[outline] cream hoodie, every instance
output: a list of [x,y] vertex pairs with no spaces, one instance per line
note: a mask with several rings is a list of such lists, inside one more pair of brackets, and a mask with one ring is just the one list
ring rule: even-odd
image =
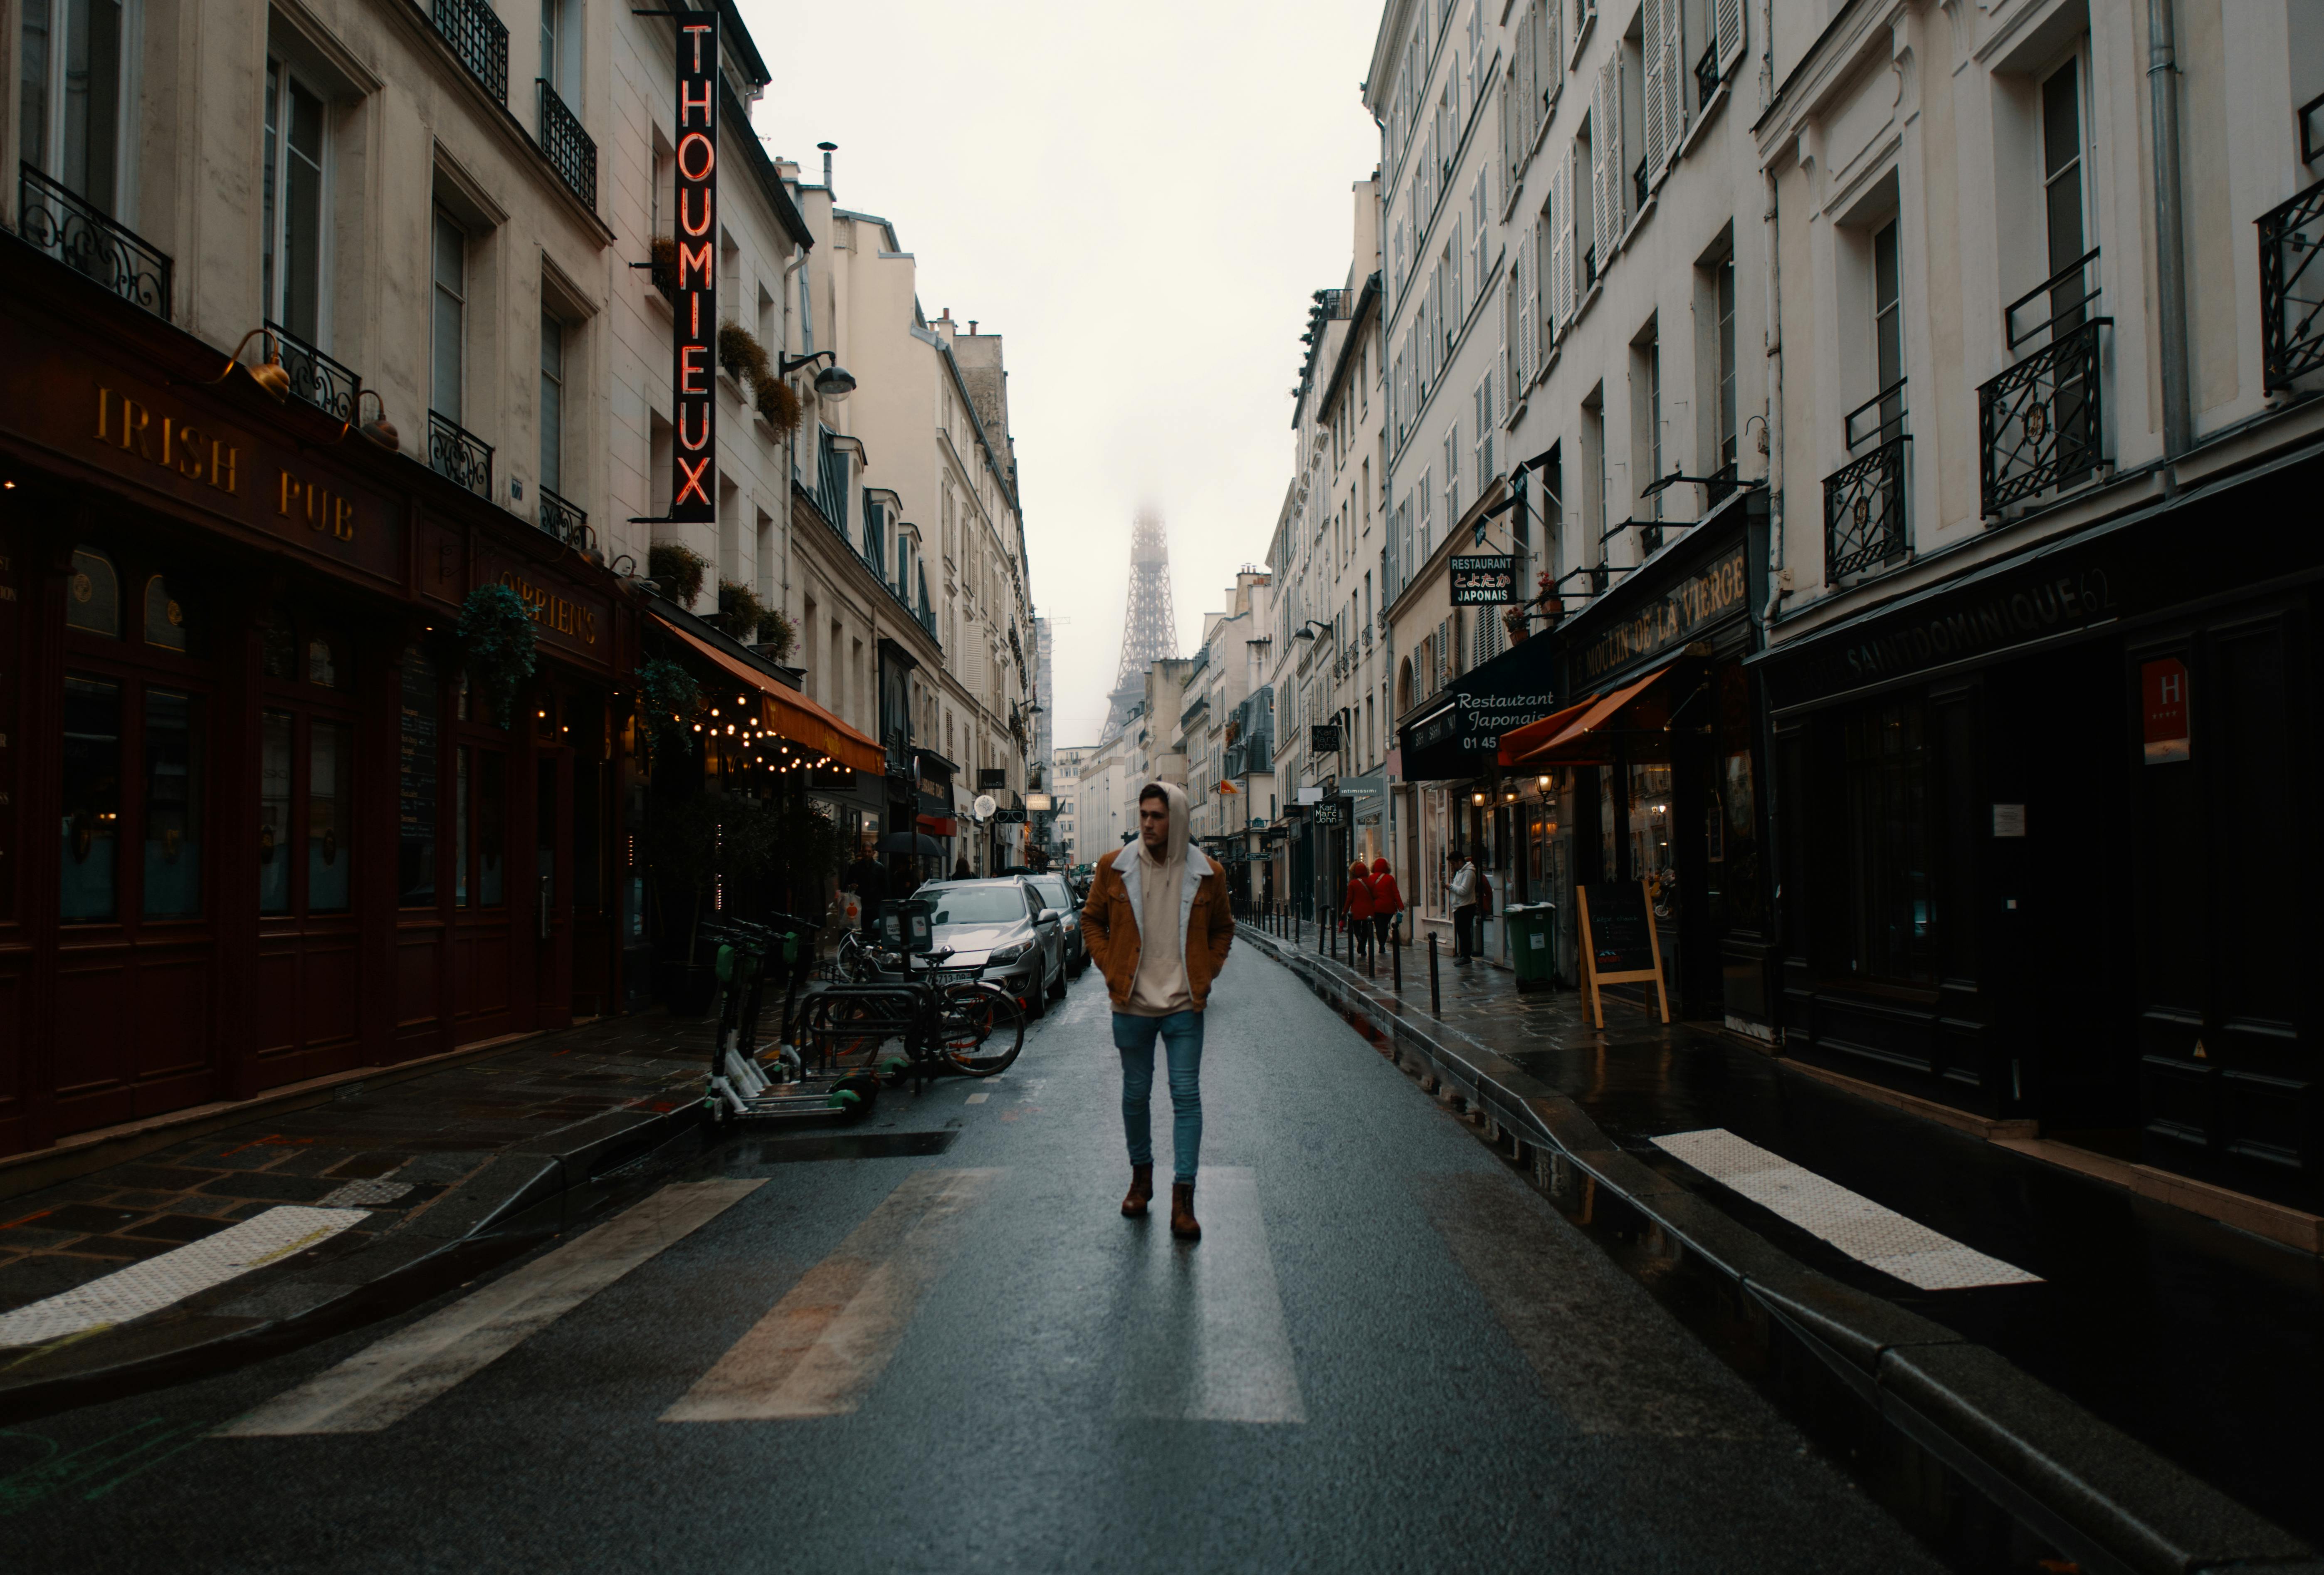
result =
[[1189,806],[1185,791],[1175,783],[1159,783],[1170,806],[1164,851],[1158,858],[1147,848],[1141,834],[1136,843],[1136,857],[1140,860],[1139,959],[1126,1009],[1130,1014],[1156,1017],[1194,1009],[1194,1005],[1185,965],[1181,903],[1188,838]]

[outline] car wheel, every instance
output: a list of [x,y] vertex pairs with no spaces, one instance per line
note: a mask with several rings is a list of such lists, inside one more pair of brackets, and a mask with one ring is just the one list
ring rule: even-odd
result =
[[1038,974],[1032,981],[1019,980],[1015,987],[1024,991],[1025,1011],[1028,1020],[1038,1020],[1046,1015],[1047,1003],[1046,992],[1038,986]]
[[1068,979],[1066,969],[1061,962],[1056,979],[1048,988],[1047,998],[1051,1001],[1063,1001],[1067,994]]

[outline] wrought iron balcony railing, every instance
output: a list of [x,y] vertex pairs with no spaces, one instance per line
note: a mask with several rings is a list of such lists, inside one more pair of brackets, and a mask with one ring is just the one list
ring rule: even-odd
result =
[[1721,80],[1718,61],[1718,41],[1714,38],[1708,44],[1693,68],[1698,92],[1697,105],[1699,109],[1713,97]]
[[2324,181],[2319,181],[2258,218],[2261,283],[2264,387],[2270,392],[2289,388],[2296,378],[2324,366]]
[[1649,160],[1642,156],[1632,173],[1635,199],[1634,214],[1644,210],[1649,196]]
[[1907,379],[1900,378],[1843,417],[1844,444],[1852,453],[1862,445],[1876,439],[1884,441],[1902,434],[1904,408],[1903,394]]
[[561,179],[594,212],[596,205],[597,152],[593,140],[549,80],[536,79],[540,106],[540,147]]
[[503,107],[507,98],[508,30],[484,0],[433,0],[432,23],[473,77]]
[[270,320],[264,325],[275,339],[281,362],[290,380],[290,394],[342,422],[355,421],[361,386],[359,375]]
[[1904,457],[1911,438],[1899,432],[1826,478],[1826,581],[1835,585],[1848,575],[1889,563],[1904,555],[1908,549]]
[[586,512],[545,486],[538,488],[537,519],[540,530],[567,545],[585,551],[595,550],[595,536],[587,523]]
[[21,165],[17,233],[20,238],[96,282],[104,288],[169,321],[171,316],[172,261],[170,256],[97,210],[92,204],[27,163]]
[[1730,459],[1711,472],[1705,482],[1705,514],[1714,509],[1735,491],[1738,485],[1739,473],[1738,460]]
[[489,499],[492,496],[493,447],[439,412],[429,411],[429,445],[430,468],[456,484]]
[[2103,389],[2100,333],[2113,320],[2096,316],[2053,338],[2049,344],[1979,387],[1982,512],[1989,518],[2052,490],[2075,485],[2097,474],[2103,461]]
[[1594,243],[1583,251],[1582,262],[1582,288],[1585,292],[1596,283],[1598,276],[1597,262],[1598,249]]

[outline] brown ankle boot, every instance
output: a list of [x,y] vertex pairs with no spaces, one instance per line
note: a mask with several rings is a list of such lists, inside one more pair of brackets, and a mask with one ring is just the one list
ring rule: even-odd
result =
[[1197,1241],[1201,1237],[1201,1228],[1194,1212],[1193,1203],[1194,1188],[1193,1183],[1174,1183],[1172,1191],[1171,1233],[1177,1239]]
[[1133,1174],[1130,1188],[1121,1205],[1121,1214],[1127,1218],[1141,1218],[1147,1215],[1153,1193],[1151,1163],[1132,1166]]

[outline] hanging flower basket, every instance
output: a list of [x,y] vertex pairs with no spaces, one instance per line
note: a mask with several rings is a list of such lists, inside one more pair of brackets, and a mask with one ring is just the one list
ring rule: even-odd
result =
[[518,691],[537,669],[535,627],[528,604],[507,586],[493,584],[472,588],[464,603],[456,633],[459,659],[475,688],[491,704],[502,726],[511,726],[515,714]]
[[638,746],[641,764],[648,776],[652,773],[657,746],[663,733],[675,733],[685,750],[691,754],[695,743],[690,725],[700,706],[700,688],[694,677],[678,663],[662,658],[649,658],[634,672],[637,681],[636,718]]

